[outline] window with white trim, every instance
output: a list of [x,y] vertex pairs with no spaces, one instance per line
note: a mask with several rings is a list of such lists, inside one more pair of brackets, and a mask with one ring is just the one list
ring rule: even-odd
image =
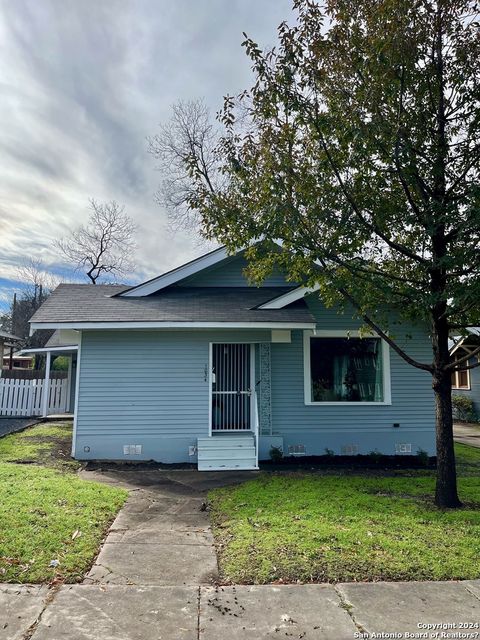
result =
[[[452,389],[461,389],[470,390],[470,370],[463,370],[461,371],[456,371],[452,372]],[[455,356],[455,362],[458,358],[458,356]]]
[[367,337],[340,335],[307,335],[305,343],[305,400],[307,404],[354,403],[385,404],[390,402],[388,352],[388,346],[378,337]]

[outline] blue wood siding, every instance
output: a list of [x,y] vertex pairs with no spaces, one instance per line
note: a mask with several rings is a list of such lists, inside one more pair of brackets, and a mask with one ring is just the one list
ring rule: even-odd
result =
[[[76,443],[76,457],[82,459],[136,459],[166,462],[196,462],[196,457],[189,456],[189,447],[195,446],[197,437],[209,435],[209,389],[205,374],[208,367],[209,342],[270,342],[270,331],[247,330],[231,331],[83,331],[80,361]],[[396,443],[412,444],[412,454],[420,448],[434,454],[434,407],[430,376],[425,372],[412,368],[390,349],[392,400],[391,406],[311,406],[304,403],[303,331],[292,331],[292,343],[271,343],[272,436],[261,437],[261,457],[266,458],[271,444],[283,443],[285,452],[289,445],[304,444],[308,455],[323,454],[326,447],[340,454],[342,446],[356,444],[361,454],[375,449],[393,455]],[[333,310],[326,309],[313,294],[307,300],[320,329],[355,329],[360,325],[347,313],[339,315]],[[411,356],[426,361],[431,358],[428,335],[423,331],[409,327],[404,343]],[[142,445],[141,455],[124,455],[123,445]]]
[[[76,457],[80,459],[152,459],[164,462],[193,462],[197,459],[188,456],[188,447],[195,445],[197,437],[208,435],[209,389],[205,374],[208,369],[209,342],[249,342],[270,340],[270,331],[170,331],[112,331],[84,331],[82,336],[76,442]],[[123,445],[142,444],[142,455],[124,456]]]
[[[410,443],[414,454],[420,448],[434,454],[434,402],[430,375],[409,365],[390,349],[392,404],[386,406],[304,405],[304,377],[303,332],[293,330],[291,344],[272,344],[272,415],[273,435],[283,435],[285,451],[289,445],[304,444],[308,454],[324,454],[327,447],[339,454],[343,445],[358,445],[360,453],[364,454],[376,449],[389,454],[395,453],[395,443]],[[317,328],[332,330],[347,329],[354,330],[360,326],[349,314],[338,315],[334,310],[324,308],[315,294],[309,297],[309,306],[317,321]],[[428,336],[425,332],[410,327],[407,332],[412,336],[401,340],[398,328],[396,337],[410,355],[428,363],[431,358]],[[397,422],[401,427],[392,427]]]
[[[210,268],[204,270],[179,282],[177,286],[219,287],[242,287],[249,286],[249,283],[245,277],[244,270],[248,264],[246,260],[243,256],[238,256],[234,258],[228,258],[223,262]],[[262,284],[268,287],[281,286],[295,286],[295,283],[287,282],[283,274],[276,269]]]

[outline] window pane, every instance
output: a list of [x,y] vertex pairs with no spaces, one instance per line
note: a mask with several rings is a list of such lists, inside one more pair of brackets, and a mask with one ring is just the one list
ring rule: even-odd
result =
[[377,338],[318,338],[312,337],[310,344],[312,401],[317,402],[337,401],[352,402],[366,401],[371,402],[383,402],[383,367],[381,347],[381,340]]
[[464,371],[460,371],[458,372],[459,386],[461,388],[468,388],[468,372],[469,371],[465,370]]

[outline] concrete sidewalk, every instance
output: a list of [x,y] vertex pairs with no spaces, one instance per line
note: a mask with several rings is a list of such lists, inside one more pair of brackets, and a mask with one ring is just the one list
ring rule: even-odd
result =
[[[428,625],[451,624],[449,632],[461,632],[460,624],[480,622],[480,581],[465,582],[425,583],[375,583],[323,585],[247,586],[216,587],[212,586],[190,586],[79,585],[63,586],[55,593],[44,588],[7,585],[0,586],[0,639],[5,640],[257,640],[267,639],[344,640],[358,638],[360,633],[425,633]],[[418,637],[435,638],[433,634]]]
[[464,444],[479,448],[480,448],[480,425],[476,424],[466,423],[454,423],[454,437],[455,441]]

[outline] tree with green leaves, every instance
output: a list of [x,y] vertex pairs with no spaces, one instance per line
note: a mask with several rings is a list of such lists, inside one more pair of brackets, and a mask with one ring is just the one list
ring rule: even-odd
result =
[[[435,501],[439,507],[459,507],[454,456],[451,392],[451,372],[474,366],[466,361],[479,352],[450,361],[448,340],[452,334],[460,335],[480,320],[480,181],[480,48],[478,2],[463,0],[327,0],[323,5],[311,0],[294,0],[297,19],[293,25],[280,24],[277,47],[265,52],[247,36],[243,45],[252,62],[255,84],[236,98],[227,97],[219,119],[225,129],[216,148],[215,176],[205,179],[204,168],[196,162],[199,152],[188,155],[184,166],[194,188],[187,203],[206,237],[225,243],[232,252],[247,245],[250,276],[260,281],[279,260],[290,278],[318,288],[324,302],[352,306],[365,327],[381,336],[402,359],[431,376],[436,408],[437,477]],[[422,362],[410,355],[389,324],[393,312],[398,322],[426,325],[431,340],[431,356]],[[279,255],[272,241],[279,240],[285,250]]]

